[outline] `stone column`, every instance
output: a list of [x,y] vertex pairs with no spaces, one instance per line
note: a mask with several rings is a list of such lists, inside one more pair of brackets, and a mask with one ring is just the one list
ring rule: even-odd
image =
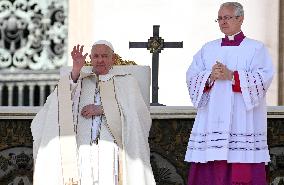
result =
[[50,86],[50,93],[52,93],[54,91],[56,84],[52,84],[48,85]]
[[8,106],[12,106],[13,102],[12,100],[13,98],[13,88],[14,84],[10,83],[7,84],[8,88]]
[[29,86],[29,106],[34,106],[34,88],[35,84],[31,84],[27,85]]
[[3,88],[3,84],[0,84],[0,106],[2,106],[2,94]]
[[279,54],[278,67],[278,71],[275,72],[278,72],[278,105],[284,105],[284,1],[279,0],[279,5]]
[[22,83],[18,83],[16,84],[18,88],[18,106],[23,106],[23,90],[24,84]]
[[44,96],[45,98],[44,94],[45,96],[45,85],[43,84],[39,84],[40,92],[40,100],[39,105],[42,106],[43,105],[45,101]]

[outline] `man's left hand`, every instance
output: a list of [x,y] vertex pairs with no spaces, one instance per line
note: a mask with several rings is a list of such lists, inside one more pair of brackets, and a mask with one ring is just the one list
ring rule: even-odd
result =
[[103,109],[101,105],[90,104],[85,106],[82,109],[81,114],[84,118],[89,119],[93,117],[91,116],[99,116],[103,114]]
[[220,69],[220,74],[219,74],[217,79],[222,80],[232,80],[233,74],[233,72],[227,68],[227,66],[219,62],[217,62],[217,64]]

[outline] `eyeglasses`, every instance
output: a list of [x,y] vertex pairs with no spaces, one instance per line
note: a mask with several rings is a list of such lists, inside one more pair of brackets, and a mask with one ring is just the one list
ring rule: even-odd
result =
[[237,18],[240,16],[225,16],[221,17],[222,16],[218,17],[215,21],[215,22],[228,21],[232,19],[233,18]]

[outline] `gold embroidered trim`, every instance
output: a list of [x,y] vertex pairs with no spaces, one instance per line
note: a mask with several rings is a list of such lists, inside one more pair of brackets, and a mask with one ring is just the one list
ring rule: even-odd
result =
[[[115,57],[115,60],[114,65],[137,65],[136,62],[129,60],[123,60],[118,54],[114,53]],[[85,64],[85,66],[91,66],[91,62],[90,61],[86,61]]]

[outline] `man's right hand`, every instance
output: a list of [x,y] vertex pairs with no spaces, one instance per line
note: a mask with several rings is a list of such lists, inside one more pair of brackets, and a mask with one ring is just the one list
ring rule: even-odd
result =
[[81,48],[79,44],[76,46],[74,46],[72,51],[71,54],[73,61],[73,66],[71,76],[72,79],[75,83],[78,79],[80,74],[81,68],[85,65],[85,61],[88,54],[87,52],[84,56],[83,53],[83,47],[85,46],[81,46]]
[[216,60],[216,64],[214,64],[212,68],[212,72],[210,76],[210,80],[212,81],[219,80],[232,80],[232,78],[233,72],[227,68],[227,66],[217,61]]
[[222,71],[222,70],[221,66],[219,62],[215,62],[217,63],[213,65],[212,70],[210,77],[210,81],[214,81],[219,79],[221,75]]

